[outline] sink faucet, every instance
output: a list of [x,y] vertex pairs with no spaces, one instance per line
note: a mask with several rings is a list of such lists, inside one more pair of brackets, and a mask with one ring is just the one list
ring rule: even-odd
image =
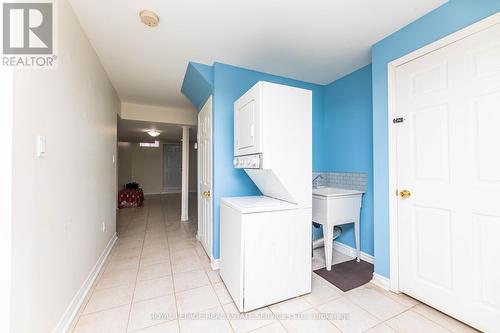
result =
[[320,174],[318,175],[312,180],[313,188],[317,188],[318,186],[316,182],[317,180],[322,179],[323,179],[323,176]]

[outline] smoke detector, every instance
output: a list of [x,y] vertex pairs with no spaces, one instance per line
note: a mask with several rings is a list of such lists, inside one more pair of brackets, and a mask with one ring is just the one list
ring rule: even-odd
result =
[[141,22],[150,27],[154,27],[158,26],[159,22],[159,18],[157,14],[151,11],[147,10],[142,10],[141,12],[140,10],[139,16],[141,20]]

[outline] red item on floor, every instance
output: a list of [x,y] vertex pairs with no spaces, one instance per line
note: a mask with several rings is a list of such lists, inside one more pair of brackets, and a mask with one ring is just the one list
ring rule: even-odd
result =
[[143,205],[144,200],[144,196],[143,191],[140,187],[139,189],[123,189],[119,191],[118,196],[118,208],[138,207]]

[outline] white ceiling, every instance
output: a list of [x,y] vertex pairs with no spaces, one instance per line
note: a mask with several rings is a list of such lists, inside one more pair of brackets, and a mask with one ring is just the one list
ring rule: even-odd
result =
[[[379,40],[443,4],[446,0],[324,0],[220,0],[216,1],[198,0],[70,0],[73,7],[122,100],[128,102],[186,108],[193,107],[180,92],[183,77],[189,61],[211,64],[215,61],[321,84],[328,83],[370,63],[370,47]],[[150,28],[139,22],[138,12],[143,9],[154,10],[161,17],[158,28]]]
[[[182,136],[182,128],[177,125],[170,125],[165,123],[151,122],[146,121],[124,120],[118,117],[118,137],[119,141],[130,142],[152,142],[156,140],[167,142],[181,142]],[[151,129],[155,129],[160,131],[161,133],[158,137],[154,138],[145,132]],[[196,141],[196,128],[190,128],[190,141]]]

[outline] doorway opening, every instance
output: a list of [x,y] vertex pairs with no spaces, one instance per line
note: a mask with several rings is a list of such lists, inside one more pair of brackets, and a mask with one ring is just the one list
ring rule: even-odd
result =
[[182,177],[182,152],[181,145],[176,143],[167,143],[163,145],[163,193],[181,193]]

